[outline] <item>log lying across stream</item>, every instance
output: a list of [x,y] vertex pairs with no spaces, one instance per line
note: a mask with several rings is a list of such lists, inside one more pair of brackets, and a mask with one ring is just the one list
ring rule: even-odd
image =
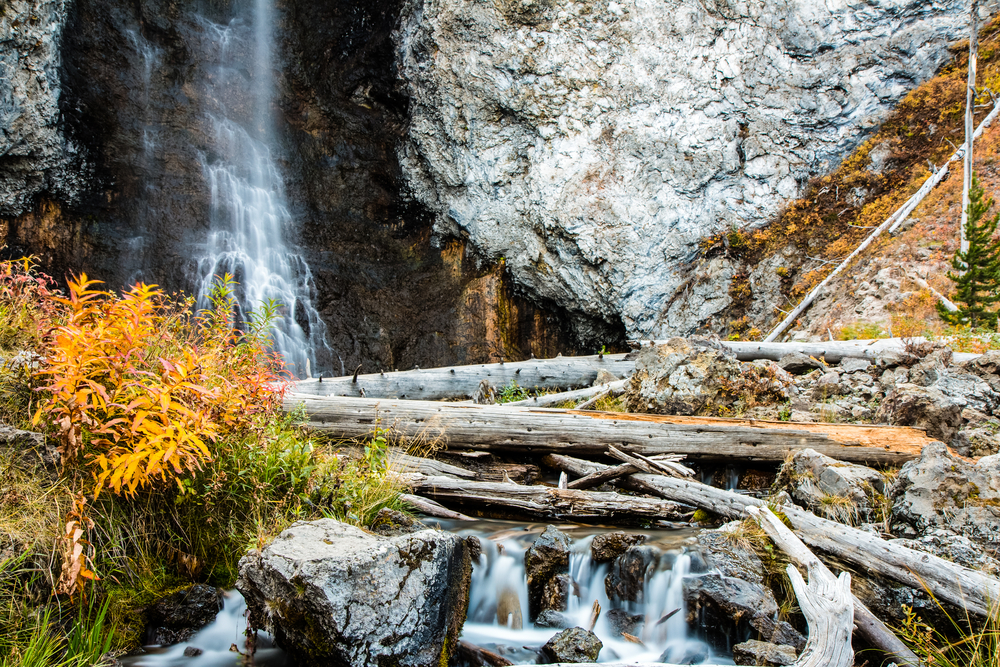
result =
[[923,446],[933,441],[922,430],[914,428],[815,423],[777,422],[530,408],[401,400],[310,396],[288,394],[285,398],[286,411],[304,404],[308,426],[345,439],[367,436],[375,427],[390,428],[402,436],[437,441],[447,448],[513,452],[518,454],[561,453],[603,455],[611,447],[642,455],[683,454],[691,459],[716,460],[722,459],[781,462],[793,451],[807,447],[840,460],[873,464],[899,464],[917,457]]

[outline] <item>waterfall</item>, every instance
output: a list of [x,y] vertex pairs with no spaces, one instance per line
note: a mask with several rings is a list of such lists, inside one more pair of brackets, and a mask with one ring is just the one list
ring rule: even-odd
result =
[[275,153],[278,143],[272,108],[274,93],[273,31],[272,0],[255,0],[249,27],[241,16],[224,26],[203,19],[207,54],[216,67],[209,70],[205,103],[210,149],[200,153],[201,168],[210,190],[211,204],[208,236],[197,259],[196,280],[199,308],[206,308],[217,276],[229,273],[238,281],[236,322],[242,327],[261,305],[271,300],[279,304],[278,317],[271,332],[275,348],[283,356],[287,369],[299,378],[330,364],[332,353],[327,341],[326,327],[313,304],[315,285],[309,266],[290,238],[295,225],[285,193],[284,182]]

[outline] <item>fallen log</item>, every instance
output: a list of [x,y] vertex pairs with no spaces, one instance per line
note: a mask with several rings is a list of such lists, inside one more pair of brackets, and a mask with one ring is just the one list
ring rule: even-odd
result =
[[287,394],[283,404],[288,412],[304,404],[308,427],[330,433],[334,437],[349,439],[365,436],[375,428],[392,428],[399,436],[437,441],[446,448],[533,453],[566,452],[602,455],[612,445],[627,453],[652,454],[681,454],[693,459],[732,459],[781,462],[794,451],[809,447],[827,455],[844,461],[899,465],[918,456],[923,446],[933,441],[921,430],[913,428],[816,423],[804,423],[598,412],[397,400],[307,396]]
[[[608,466],[560,454],[548,454],[541,461],[548,466],[582,478],[568,484],[568,488],[585,488],[598,485],[592,483],[594,478],[600,479],[598,484],[615,479],[619,479],[619,485],[630,490],[636,491],[656,497],[663,497],[662,492],[657,488],[636,479],[633,474],[640,471],[631,464],[625,464],[618,466]],[[605,479],[598,478],[601,474],[610,475]],[[583,486],[573,487],[578,483],[584,484]]]
[[[925,338],[919,337],[910,339],[894,338],[867,340],[802,342],[766,342],[718,341],[718,344],[732,351],[740,361],[770,360],[779,361],[782,357],[795,352],[822,359],[829,364],[839,363],[848,358],[860,358],[874,361],[880,353],[887,351],[904,352],[907,340],[924,343]],[[973,353],[953,353],[953,363],[960,363],[981,356]],[[635,345],[644,346],[666,344],[666,340],[631,341]]]
[[[761,526],[778,547],[788,555],[791,561],[809,572],[812,579],[813,572],[821,572],[823,577],[832,582],[834,575],[777,517],[769,508],[748,507],[747,511]],[[919,667],[919,658],[867,608],[853,593],[851,597],[854,611],[854,622],[860,634],[871,644],[899,664]]]
[[[567,488],[574,489],[585,489],[595,487],[618,478],[632,474],[640,470],[631,464],[623,464],[618,466],[610,467],[605,470],[592,472],[568,484]],[[557,455],[549,455],[546,458],[559,456]],[[551,467],[558,467],[556,464]]]
[[469,479],[477,479],[477,473],[468,469],[431,459],[412,456],[395,449],[389,452],[388,460],[390,469],[399,472],[417,472],[429,475],[447,475]]
[[[571,401],[577,401],[583,399],[593,400],[597,397],[609,392],[619,394],[624,391],[628,380],[620,380],[607,384],[571,391],[543,395],[503,404],[507,406],[518,406],[547,407]],[[622,362],[626,364],[632,364],[629,368],[629,373],[634,369],[634,364],[630,362]],[[578,409],[586,409],[582,404]]]
[[574,521],[613,518],[639,520],[679,520],[688,514],[688,510],[673,502],[657,499],[628,496],[612,492],[595,492],[548,487],[486,482],[476,482],[447,477],[429,476],[418,473],[398,474],[399,479],[421,495],[429,496],[438,501],[508,509],[540,518],[573,519]]
[[375,397],[424,400],[471,399],[484,378],[495,388],[514,383],[526,389],[563,389],[573,387],[590,387],[596,379],[599,371],[604,369],[619,377],[629,375],[634,369],[634,362],[625,361],[625,354],[566,357],[559,356],[553,359],[533,359],[529,361],[422,369],[330,378],[313,378],[295,382],[294,389],[295,393],[319,396]]
[[[850,574],[844,571],[836,578],[817,558],[804,558],[810,583],[805,583],[800,572],[794,564],[789,564],[786,569],[800,608],[807,621],[808,637],[806,645],[792,667],[851,667],[854,663],[854,654],[851,643],[851,638],[854,618]],[[765,523],[775,523],[784,528],[784,545],[791,549],[809,551],[766,507],[758,510]]]
[[448,509],[433,500],[410,494],[401,494],[400,499],[420,511],[430,516],[447,519],[466,521],[473,521],[476,520],[463,514]]

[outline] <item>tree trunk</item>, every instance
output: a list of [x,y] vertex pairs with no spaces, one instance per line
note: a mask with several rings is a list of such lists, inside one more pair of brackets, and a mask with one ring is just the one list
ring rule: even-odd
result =
[[965,144],[963,192],[960,237],[960,249],[963,253],[969,251],[969,242],[966,236],[966,225],[968,221],[968,210],[970,202],[970,193],[973,175],[974,141],[973,123],[977,72],[978,48],[978,16],[979,0],[970,0],[970,37],[965,122]]
[[[556,405],[569,401],[575,401],[583,399],[592,399],[596,396],[612,391],[620,394],[625,388],[628,380],[620,380],[603,385],[595,386],[577,390],[543,395],[503,404],[510,406],[545,407]],[[623,369],[630,374],[634,371],[634,363],[622,361]],[[584,409],[581,404],[580,409]]]
[[809,447],[840,460],[878,464],[899,464],[917,457],[924,445],[934,441],[922,431],[913,428],[814,423],[801,423],[543,409],[417,401],[286,395],[285,409],[291,411],[304,404],[308,427],[345,439],[367,436],[376,427],[389,428],[400,436],[442,445],[448,448],[517,452],[523,454],[562,452],[604,454],[609,446],[644,455],[679,454],[698,459],[754,460],[780,462],[794,451]]
[[632,521],[681,520],[691,513],[676,503],[657,499],[628,496],[611,492],[595,492],[539,486],[528,486],[504,483],[476,482],[448,477],[437,477],[411,473],[398,475],[400,479],[411,486],[415,492],[439,501],[506,510],[546,519],[594,520],[599,519],[627,519]]

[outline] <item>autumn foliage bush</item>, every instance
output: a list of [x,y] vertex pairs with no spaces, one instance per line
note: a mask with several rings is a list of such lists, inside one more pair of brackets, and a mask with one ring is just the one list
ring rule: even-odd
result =
[[232,279],[226,276],[217,285],[210,310],[194,315],[191,300],[170,297],[154,286],[139,284],[120,296],[94,288],[100,283],[84,275],[68,282],[68,296],[48,297],[65,309],[65,322],[55,329],[40,375],[45,378],[48,397],[35,413],[35,423],[46,421],[58,431],[64,464],[83,463],[91,469],[96,481],[95,495],[105,488],[132,496],[137,490],[172,481],[198,470],[213,457],[212,446],[225,434],[249,428],[257,414],[277,412],[281,394],[280,358],[268,349],[267,335],[274,309],[266,306],[251,320],[248,332],[239,331],[233,320]]

